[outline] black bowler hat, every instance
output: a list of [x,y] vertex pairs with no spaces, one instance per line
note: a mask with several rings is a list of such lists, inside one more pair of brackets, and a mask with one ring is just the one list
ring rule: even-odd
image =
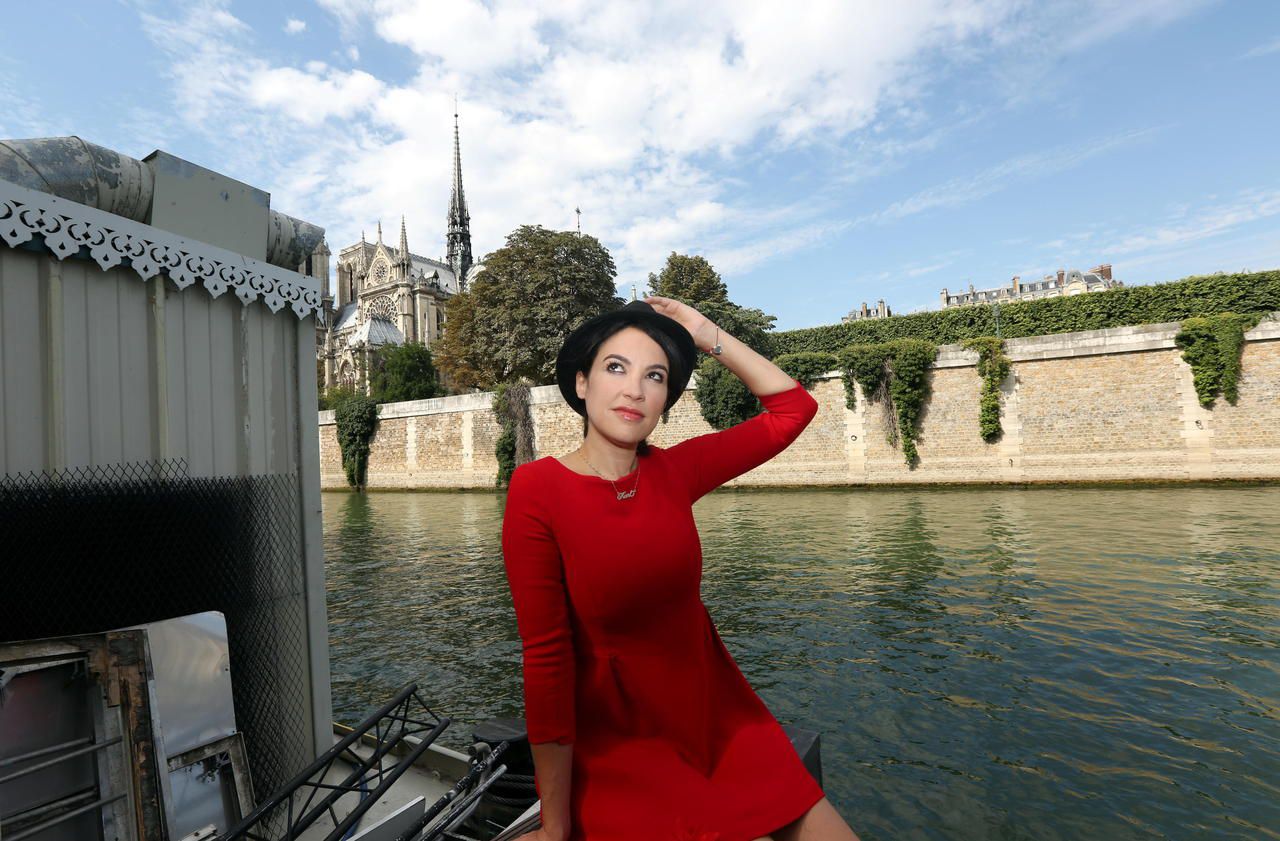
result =
[[649,303],[635,299],[622,308],[590,318],[571,333],[563,344],[556,361],[556,377],[559,388],[567,404],[581,416],[586,417],[585,401],[576,394],[576,374],[580,369],[584,357],[603,330],[617,322],[627,325],[649,325],[660,331],[671,339],[680,356],[679,360],[671,360],[671,370],[667,381],[668,389],[665,411],[670,409],[683,393],[697,360],[698,350],[689,331],[677,321],[656,311]]

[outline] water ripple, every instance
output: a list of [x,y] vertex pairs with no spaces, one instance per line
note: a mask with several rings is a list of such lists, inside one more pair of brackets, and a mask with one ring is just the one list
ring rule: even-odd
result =
[[[865,839],[1280,838],[1280,524],[1280,488],[1093,489],[717,492],[695,508],[705,554],[703,598],[735,660],[778,719],[821,731],[827,795]],[[444,742],[462,749],[474,722],[522,713],[519,644],[500,556],[501,495],[427,494],[324,495],[324,525],[336,714],[345,721],[359,718],[406,681],[417,680],[438,710],[456,719]]]

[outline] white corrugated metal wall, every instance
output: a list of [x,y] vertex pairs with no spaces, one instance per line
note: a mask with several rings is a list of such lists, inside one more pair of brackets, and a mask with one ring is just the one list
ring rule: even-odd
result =
[[190,476],[297,475],[298,498],[311,676],[308,698],[299,694],[297,715],[309,722],[318,751],[332,743],[331,710],[321,544],[316,400],[314,315],[299,319],[288,307],[274,314],[261,301],[245,305],[230,292],[213,299],[199,283],[182,291],[160,275],[144,282],[130,269],[103,270],[91,260],[59,260],[47,252],[0,246],[0,475],[185,458]]

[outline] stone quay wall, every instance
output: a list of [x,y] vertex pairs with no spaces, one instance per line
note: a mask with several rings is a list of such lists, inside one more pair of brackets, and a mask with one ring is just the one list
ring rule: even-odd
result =
[[[908,469],[900,451],[886,440],[891,421],[881,404],[868,404],[859,392],[855,410],[846,409],[842,381],[835,371],[818,381],[811,390],[820,405],[818,415],[795,443],[775,459],[731,482],[728,486],[797,486],[1261,479],[1280,479],[1280,321],[1274,315],[1246,334],[1238,403],[1233,407],[1220,398],[1211,410],[1199,406],[1190,370],[1174,343],[1177,323],[1149,325],[1009,340],[1005,348],[1014,365],[1002,388],[1002,438],[989,445],[980,438],[978,356],[955,345],[942,346],[931,375],[931,393],[921,418],[917,467]],[[490,392],[383,405],[369,460],[369,488],[493,488],[497,467],[493,448],[501,430],[491,409]],[[566,406],[554,385],[531,389],[537,455],[563,455],[581,442],[582,420]],[[702,418],[691,386],[648,439],[664,447],[713,430]],[[322,484],[326,488],[345,488],[332,411],[319,415]]]

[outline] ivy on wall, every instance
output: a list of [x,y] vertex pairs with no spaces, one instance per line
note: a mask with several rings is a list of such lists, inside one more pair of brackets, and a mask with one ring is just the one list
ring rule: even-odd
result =
[[1001,385],[1012,369],[1011,360],[1005,355],[1003,339],[992,336],[965,339],[961,346],[979,354],[977,371],[982,379],[980,398],[980,434],[984,441],[992,443],[1002,435],[1000,393]]
[[1256,325],[1261,317],[1253,314],[1245,315],[1229,312],[1209,316],[1185,319],[1174,343],[1183,350],[1182,358],[1192,368],[1194,384],[1199,402],[1206,408],[1212,408],[1216,399],[1220,394],[1233,406],[1237,400],[1245,331]]
[[496,481],[497,487],[506,487],[516,466],[532,459],[534,435],[532,414],[530,404],[530,388],[526,382],[503,382],[495,388],[492,407],[502,430],[495,443],[495,455],[498,466]]
[[830,353],[800,352],[780,355],[772,361],[786,373],[801,383],[806,390],[810,390],[820,376],[836,368],[838,364],[836,354]]
[[[1280,270],[1254,273],[1199,276],[1163,284],[1126,287],[1088,294],[1000,304],[1000,335],[1006,339],[1152,323],[1177,322],[1226,312],[1260,315],[1280,309]],[[974,305],[881,319],[874,319],[774,333],[775,353],[838,352],[851,344],[877,344],[900,338],[919,338],[941,345],[996,334],[995,315],[991,306]]]
[[358,392],[354,392],[346,396],[334,407],[337,438],[340,449],[344,471],[349,485],[359,490],[364,490],[367,474],[368,454],[377,423],[377,405],[370,397]]
[[887,425],[889,444],[900,445],[907,465],[912,468],[918,461],[916,443],[921,415],[928,396],[928,372],[938,353],[937,345],[924,340],[907,338],[882,343],[853,345],[845,348],[836,355],[845,382],[846,404],[854,409],[853,382],[860,384],[865,401],[884,405],[889,421]]

